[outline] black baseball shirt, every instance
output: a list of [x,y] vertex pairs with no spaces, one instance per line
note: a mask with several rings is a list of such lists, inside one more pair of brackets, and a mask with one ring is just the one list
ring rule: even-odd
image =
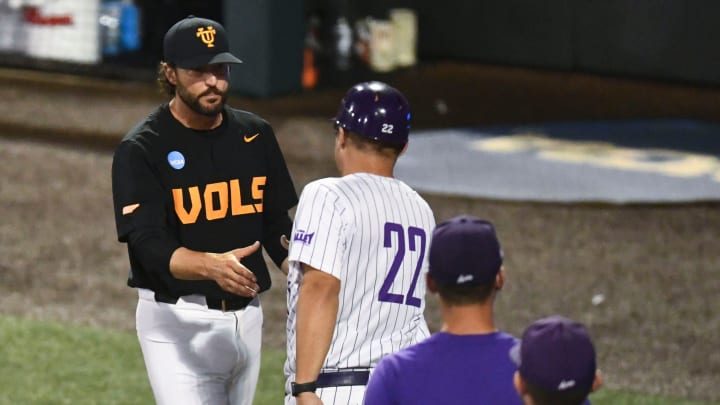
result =
[[[190,294],[201,294],[220,299],[233,298],[232,294],[224,291],[213,280],[193,281],[175,279],[168,270],[171,254],[180,246],[197,251],[222,253],[260,241],[268,254],[278,266],[288,253],[280,244],[280,235],[290,235],[292,224],[288,212],[297,202],[297,194],[271,126],[255,114],[225,106],[222,125],[214,130],[199,131],[186,128],[172,116],[168,104],[164,104],[128,132],[115,151],[112,169],[113,196],[118,240],[127,243],[130,262],[129,286],[149,289],[175,297]],[[270,288],[271,281],[262,253],[259,251],[241,260],[256,276],[261,292]]]

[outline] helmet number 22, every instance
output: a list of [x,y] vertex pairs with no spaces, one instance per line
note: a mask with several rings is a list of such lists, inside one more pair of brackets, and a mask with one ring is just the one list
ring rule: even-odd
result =
[[382,125],[381,132],[383,133],[392,134],[393,132],[393,124],[391,124],[383,123]]
[[378,301],[396,303],[420,307],[422,299],[413,296],[416,286],[426,251],[426,244],[427,238],[424,230],[416,227],[408,227],[407,232],[408,246],[409,250],[414,252],[419,250],[419,255],[409,287],[406,295],[401,294],[391,293],[390,290],[398,274],[405,256],[406,249],[405,236],[405,230],[401,224],[387,222],[384,227],[384,248],[392,248],[393,234],[397,235],[397,243],[395,256],[391,266],[379,292]]

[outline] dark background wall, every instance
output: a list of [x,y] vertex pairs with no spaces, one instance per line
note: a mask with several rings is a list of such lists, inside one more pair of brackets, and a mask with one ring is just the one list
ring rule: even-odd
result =
[[[442,2],[427,0],[309,0],[288,2],[279,0],[218,0],[210,1],[188,0],[136,0],[144,15],[144,43],[148,54],[159,55],[162,35],[173,22],[191,13],[217,19],[239,35],[251,30],[258,53],[264,54],[266,59],[279,58],[264,50],[263,44],[292,54],[303,43],[290,37],[304,31],[306,18],[312,13],[323,19],[321,33],[325,41],[332,42],[332,24],[340,14],[354,21],[363,17],[386,18],[390,9],[404,7],[415,9],[418,17],[418,57],[422,60],[446,59],[494,64],[544,68],[679,81],[702,84],[720,84],[720,1],[712,0],[446,0]],[[301,12],[302,17],[289,15]],[[249,45],[245,51],[254,52]],[[238,41],[248,41],[246,36]]]
[[142,46],[139,50],[105,58],[99,66],[80,66],[30,59],[21,55],[0,55],[1,65],[68,71],[75,74],[96,74],[104,76],[145,80],[154,76],[154,70],[162,54],[162,39],[167,29],[175,22],[189,14],[215,19],[224,23],[231,37],[231,47],[248,63],[240,68],[247,74],[237,76],[245,79],[234,83],[236,92],[247,95],[270,96],[300,91],[306,30],[311,15],[320,20],[317,34],[324,47],[315,57],[321,72],[319,86],[344,86],[355,81],[377,76],[361,63],[344,72],[333,67],[333,27],[339,16],[344,16],[352,23],[366,17],[387,18],[392,8],[412,8],[418,16],[417,56],[420,63],[441,60],[597,74],[617,77],[656,80],[699,86],[720,86],[720,1],[714,0],[328,0],[134,0],[140,10]]
[[417,12],[419,29],[418,54],[421,59],[449,59],[586,72],[678,81],[702,84],[720,84],[720,3],[716,0],[475,0],[445,0],[441,2],[426,0],[374,0],[352,1],[305,0],[312,7],[327,7],[332,4],[355,17],[369,15],[381,18],[386,16],[389,9],[396,7],[410,7]]

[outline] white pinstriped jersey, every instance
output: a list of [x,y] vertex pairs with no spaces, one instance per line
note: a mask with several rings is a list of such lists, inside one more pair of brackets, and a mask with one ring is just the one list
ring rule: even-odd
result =
[[285,375],[294,380],[295,368],[295,311],[302,275],[300,262],[335,276],[341,281],[338,316],[332,342],[322,369],[362,367],[374,367],[381,357],[423,340],[429,333],[423,313],[425,305],[425,275],[428,265],[427,257],[435,219],[427,202],[406,184],[397,179],[365,173],[357,173],[338,178],[326,178],[312,182],[304,188],[296,212],[289,254],[287,344],[288,358],[285,365]]

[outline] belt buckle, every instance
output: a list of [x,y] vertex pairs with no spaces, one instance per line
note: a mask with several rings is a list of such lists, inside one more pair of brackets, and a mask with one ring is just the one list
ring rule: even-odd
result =
[[222,299],[221,302],[221,308],[222,312],[227,312],[226,300],[224,299]]

